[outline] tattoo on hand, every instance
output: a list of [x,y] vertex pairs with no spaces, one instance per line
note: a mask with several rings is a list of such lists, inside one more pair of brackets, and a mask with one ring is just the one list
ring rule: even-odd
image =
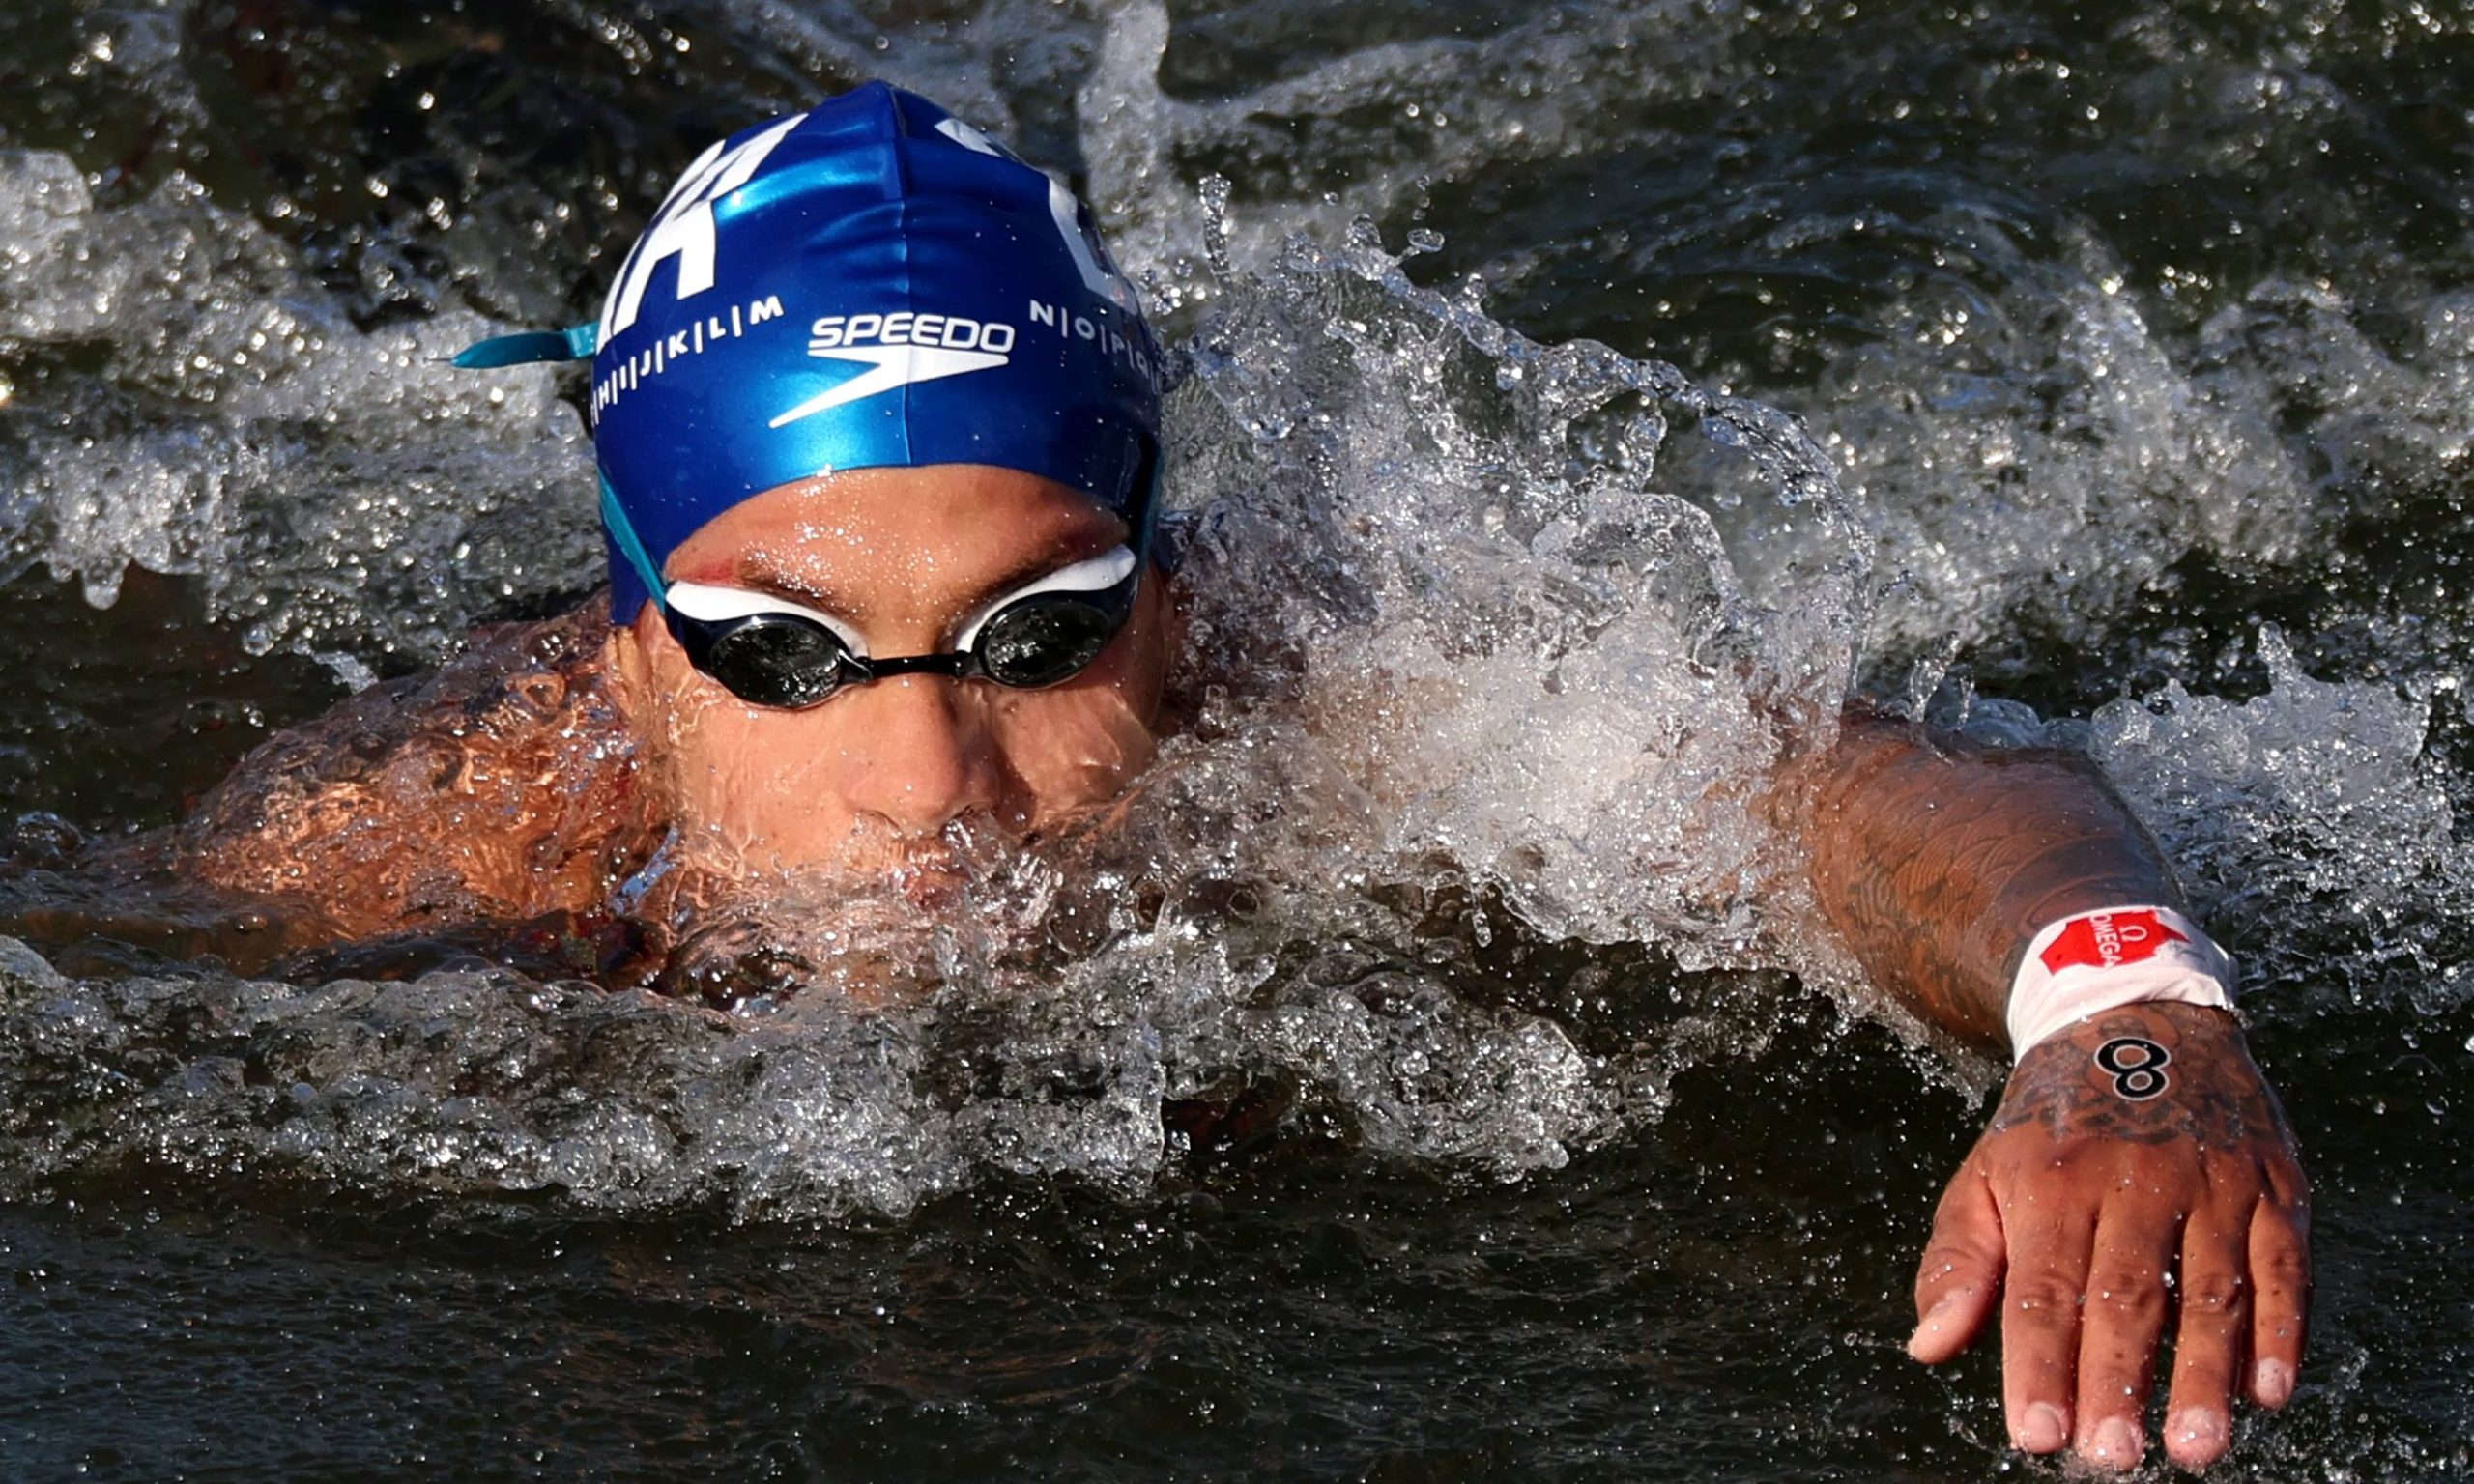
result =
[[2217,1025],[2214,1012],[2167,1016],[2125,1011],[2099,1016],[2097,1022],[2036,1046],[2016,1068],[1992,1126],[1995,1132],[2036,1125],[2057,1142],[2098,1137],[2151,1144],[2187,1140],[2225,1149],[2261,1139],[2288,1143],[2281,1111],[2248,1058],[2229,1017]]
[[2096,1065],[2113,1077],[2113,1089],[2117,1096],[2131,1101],[2143,1101],[2161,1095],[2171,1085],[2163,1069],[2172,1062],[2171,1052],[2151,1040],[2134,1037],[2117,1037],[2104,1042],[2093,1055]]

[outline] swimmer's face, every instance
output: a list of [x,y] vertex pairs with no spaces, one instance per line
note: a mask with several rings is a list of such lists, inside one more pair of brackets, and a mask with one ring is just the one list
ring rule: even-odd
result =
[[[1047,690],[1012,690],[987,680],[914,673],[846,688],[806,710],[751,705],[693,668],[651,603],[616,639],[625,696],[654,777],[692,852],[747,872],[939,873],[954,833],[993,830],[1015,838],[1050,829],[1117,796],[1151,757],[1172,635],[1157,570],[1145,573],[1131,619],[1088,669]],[[879,658],[942,653],[993,600],[1130,540],[1125,523],[1071,488],[1018,471],[976,466],[853,471],[778,487],[724,512],[672,553],[664,572],[669,581],[749,590],[827,614]]]

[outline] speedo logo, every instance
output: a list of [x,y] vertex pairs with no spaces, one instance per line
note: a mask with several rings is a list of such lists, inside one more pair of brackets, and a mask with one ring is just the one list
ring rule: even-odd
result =
[[870,313],[823,316],[812,325],[810,354],[821,356],[837,348],[871,343],[918,346],[1008,355],[1017,341],[1016,327],[1000,322],[985,322],[964,317],[905,311],[882,315]]
[[776,416],[768,423],[772,429],[899,387],[1005,366],[1019,336],[1015,326],[959,316],[903,311],[886,314],[866,313],[820,317],[811,327],[810,356],[863,365],[870,368]]

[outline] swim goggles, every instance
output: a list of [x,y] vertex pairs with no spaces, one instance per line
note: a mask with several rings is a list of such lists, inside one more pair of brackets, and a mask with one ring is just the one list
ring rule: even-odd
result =
[[665,580],[651,567],[606,481],[602,485],[603,514],[691,664],[742,700],[762,706],[798,709],[819,705],[847,687],[907,674],[939,674],[1028,690],[1057,685],[1087,669],[1116,637],[1132,614],[1151,525],[1140,521],[1134,542],[1059,570],[1007,596],[962,631],[952,651],[882,659],[864,654],[859,640],[829,616],[764,594]]

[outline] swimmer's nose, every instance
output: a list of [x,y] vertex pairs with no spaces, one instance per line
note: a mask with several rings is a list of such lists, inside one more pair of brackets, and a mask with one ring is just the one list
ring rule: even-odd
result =
[[842,792],[853,812],[879,816],[905,835],[931,835],[947,823],[973,812],[993,813],[1001,795],[1001,774],[989,732],[977,708],[965,699],[964,682],[937,676],[904,676],[858,687],[830,703],[849,708],[851,725],[843,747]]

